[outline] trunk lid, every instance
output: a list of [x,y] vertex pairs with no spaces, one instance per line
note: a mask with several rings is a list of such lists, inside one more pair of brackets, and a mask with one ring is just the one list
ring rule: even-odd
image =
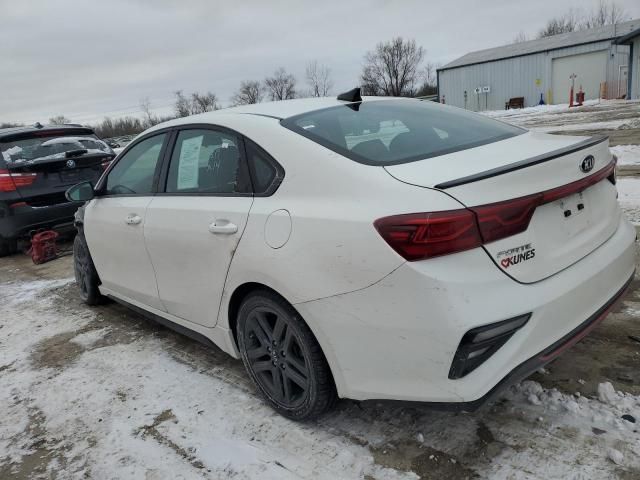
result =
[[8,171],[16,186],[16,190],[20,197],[30,201],[26,202],[32,206],[43,206],[66,202],[64,194],[68,188],[83,181],[92,181],[95,185],[108,164],[114,156],[101,152],[78,156],[43,159],[32,162],[8,164]]
[[[573,137],[530,132],[498,142],[421,161],[384,167],[390,175],[405,183],[442,190],[468,208],[503,202],[543,192],[550,192],[549,199],[536,207],[526,230],[497,240],[484,243],[484,248],[498,268],[519,282],[532,283],[548,277],[568,267],[589,254],[613,235],[620,221],[621,212],[617,204],[617,192],[614,184],[603,177],[601,181],[593,182],[610,170],[612,159],[606,138]],[[585,171],[580,167],[584,163]]]

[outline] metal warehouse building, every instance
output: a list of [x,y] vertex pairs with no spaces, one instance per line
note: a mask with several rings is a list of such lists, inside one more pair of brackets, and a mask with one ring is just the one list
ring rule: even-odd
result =
[[[640,75],[639,64],[635,63],[633,72],[629,73],[630,51],[634,43],[627,41],[640,27],[640,19],[627,22],[543,38],[469,53],[438,69],[438,91],[440,102],[473,110],[488,110],[505,109],[505,103],[512,98],[524,97],[524,106],[537,105],[542,98],[546,104],[568,103],[570,97],[571,77],[575,76],[575,93],[582,87],[586,99],[609,98],[621,98],[633,90],[631,85]],[[636,88],[634,99],[639,96]]]

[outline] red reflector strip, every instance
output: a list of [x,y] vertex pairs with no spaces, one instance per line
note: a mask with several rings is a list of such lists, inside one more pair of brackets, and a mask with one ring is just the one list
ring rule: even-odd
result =
[[17,208],[27,206],[27,203],[25,202],[15,202],[17,203],[10,204],[9,207],[12,208]]
[[566,185],[542,192],[543,197],[542,204],[548,203],[582,191],[607,178],[615,172],[616,158],[613,158],[610,163],[600,170],[589,176]]

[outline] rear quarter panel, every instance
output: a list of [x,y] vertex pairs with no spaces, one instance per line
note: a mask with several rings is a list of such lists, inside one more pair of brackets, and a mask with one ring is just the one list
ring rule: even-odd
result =
[[[284,167],[285,177],[278,190],[271,197],[256,197],[244,233],[230,267],[220,310],[219,326],[228,326],[228,305],[231,294],[241,285],[248,282],[262,283],[277,291],[293,304],[300,303],[362,289],[374,284],[403,264],[404,260],[391,249],[375,230],[372,222],[383,216],[420,211],[433,211],[460,208],[460,204],[446,195],[434,190],[411,186],[395,180],[380,167],[362,165],[341,156],[281,126],[277,120],[249,118],[235,128],[260,145]],[[270,214],[283,208],[291,214],[292,229],[287,243],[280,248],[271,248],[265,241],[265,225]],[[314,319],[306,319],[313,330],[319,328]]]

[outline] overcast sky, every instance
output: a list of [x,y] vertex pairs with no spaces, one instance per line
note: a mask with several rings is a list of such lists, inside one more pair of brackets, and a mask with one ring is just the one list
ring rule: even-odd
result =
[[[255,1],[167,0],[0,0],[0,120],[33,123],[62,113],[75,122],[92,123],[106,116],[140,115],[140,98],[147,96],[158,111],[170,111],[174,90],[214,92],[225,106],[241,80],[262,79],[281,65],[296,75],[299,87],[304,88],[304,71],[307,61],[317,60],[331,68],[335,93],[357,86],[364,54],[379,42],[399,35],[414,39],[427,50],[427,61],[445,63],[471,51],[509,43],[520,30],[534,36],[549,17],[561,14],[572,7],[590,9],[598,0],[484,0],[397,1],[385,0]],[[630,18],[640,18],[640,0],[617,0]]]

